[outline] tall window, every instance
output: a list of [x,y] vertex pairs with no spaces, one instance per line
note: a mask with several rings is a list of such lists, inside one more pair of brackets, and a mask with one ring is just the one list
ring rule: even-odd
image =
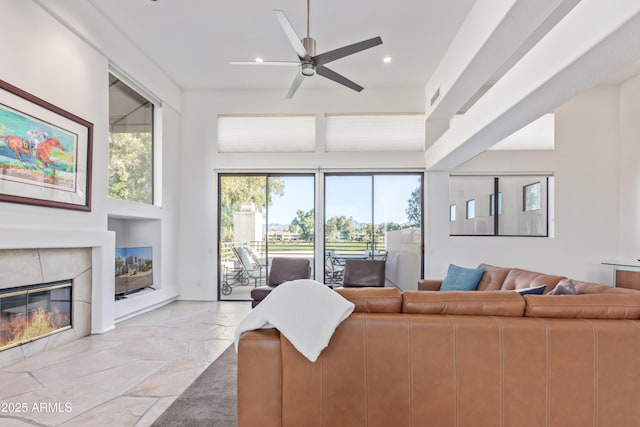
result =
[[154,135],[153,131],[154,111],[154,104],[111,73],[109,79],[109,186],[108,193],[111,198],[144,203],[153,204],[153,153]]
[[313,174],[220,174],[219,179],[219,215],[220,279],[219,283],[220,299],[241,300],[250,299],[250,292],[254,287],[266,284],[269,268],[274,257],[296,257],[309,259],[312,269],[314,265],[315,197],[315,178]]
[[414,283],[421,277],[422,261],[422,174],[418,173],[401,174],[382,173],[378,174],[325,174],[325,254],[327,258],[325,268],[325,280],[334,280],[340,282],[339,271],[345,261],[350,258],[386,259],[386,278],[389,286]]

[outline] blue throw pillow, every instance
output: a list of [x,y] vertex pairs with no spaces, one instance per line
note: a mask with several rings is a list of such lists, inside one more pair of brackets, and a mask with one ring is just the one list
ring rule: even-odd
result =
[[447,274],[441,285],[440,291],[475,291],[481,279],[485,269],[479,268],[475,269],[465,268],[451,264],[450,265]]
[[530,287],[528,288],[518,289],[514,290],[519,293],[521,295],[533,294],[538,295],[543,295],[545,290],[546,290],[546,285],[539,285],[541,286]]

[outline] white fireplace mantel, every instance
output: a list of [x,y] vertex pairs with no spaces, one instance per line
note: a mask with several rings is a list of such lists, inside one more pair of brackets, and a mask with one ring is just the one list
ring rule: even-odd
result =
[[92,248],[92,298],[91,333],[103,333],[115,328],[114,279],[115,269],[113,259],[115,251],[115,233],[111,231],[93,231],[34,229],[0,228],[0,249],[30,249],[53,248]]

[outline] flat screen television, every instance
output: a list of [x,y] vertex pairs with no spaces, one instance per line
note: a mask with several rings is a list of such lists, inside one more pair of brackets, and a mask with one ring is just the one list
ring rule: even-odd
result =
[[127,295],[137,292],[145,288],[153,288],[152,247],[124,247],[115,249],[115,293],[116,299],[126,298]]

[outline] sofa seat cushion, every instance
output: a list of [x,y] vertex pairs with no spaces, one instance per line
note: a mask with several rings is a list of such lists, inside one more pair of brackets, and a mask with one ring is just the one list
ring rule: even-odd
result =
[[407,291],[402,294],[403,300],[402,312],[412,314],[444,314],[467,315],[504,316],[519,317],[523,316],[525,305],[523,297],[515,292],[478,292],[458,291],[444,292],[422,291]]
[[402,305],[402,297],[398,289],[394,288],[382,288],[373,287],[369,288],[336,288],[335,291],[355,305],[354,312],[373,313],[400,313]]
[[253,300],[258,300],[260,301],[264,299],[275,287],[276,286],[260,286],[251,290],[250,295]]
[[526,305],[524,315],[526,317],[555,318],[607,319],[640,319],[640,293],[634,295],[625,293],[621,294],[610,294],[603,293],[599,294],[565,295],[524,295]]

